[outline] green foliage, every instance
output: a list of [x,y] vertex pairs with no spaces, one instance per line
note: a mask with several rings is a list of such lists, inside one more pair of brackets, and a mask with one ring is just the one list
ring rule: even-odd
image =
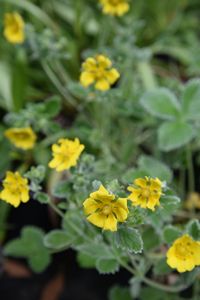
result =
[[150,113],[153,115],[162,119],[171,120],[176,119],[180,114],[180,105],[178,101],[174,95],[170,90],[163,88],[158,88],[157,90],[146,93],[141,99],[141,103],[144,108]]
[[179,296],[168,293],[161,290],[158,290],[154,288],[148,287],[146,287],[142,289],[141,294],[141,298],[142,300],[146,300],[148,298],[150,300],[178,300],[180,299]]
[[60,250],[67,248],[70,246],[74,239],[72,239],[72,237],[68,235],[65,231],[61,230],[52,230],[51,232],[47,234],[44,238],[44,245],[49,248],[51,249]]
[[44,247],[43,241],[44,233],[39,229],[35,227],[28,226],[23,228],[21,235],[21,237],[13,240],[7,243],[4,249],[4,254],[10,256],[20,257],[25,258],[27,259],[30,266],[33,270],[34,272],[39,273],[43,271],[49,264],[51,260],[51,257],[49,252],[45,246]]
[[175,96],[169,89],[159,88],[153,91],[147,93],[142,97],[140,102],[145,109],[151,114],[164,120],[168,120],[167,122],[165,121],[158,129],[158,144],[159,148],[163,151],[170,151],[181,147],[189,143],[193,138],[197,136],[196,126],[193,122],[198,121],[200,85],[200,80],[194,79],[189,81],[184,88],[180,102],[177,100]]
[[66,198],[68,196],[69,192],[69,188],[70,188],[68,184],[64,181],[59,182],[55,187],[54,187],[52,192],[55,197],[60,198]]
[[143,246],[143,242],[140,234],[137,229],[126,227],[120,227],[117,232],[115,236],[116,245],[122,250],[131,252],[138,253],[142,252]]
[[109,300],[130,300],[132,299],[130,294],[128,288],[123,287],[119,286],[115,285],[117,286],[114,286],[110,289],[109,294]]
[[160,180],[170,182],[172,178],[172,173],[170,169],[167,165],[160,161],[150,156],[144,155],[143,155],[139,157],[138,162],[139,169],[144,171],[149,176],[154,177],[158,177]]
[[200,224],[199,220],[195,219],[192,220],[187,224],[186,229],[187,233],[192,237],[193,237],[194,240],[200,240]]
[[189,120],[193,121],[196,120],[198,121],[199,117],[200,105],[199,98],[200,100],[200,80],[198,79],[195,79],[191,80],[186,84],[184,88],[182,101],[183,111],[184,114],[186,119]]
[[171,273],[171,268],[167,265],[166,261],[166,257],[165,257],[161,259],[157,262],[156,263],[154,267],[154,274],[159,276]]
[[142,234],[142,238],[144,243],[144,250],[147,251],[151,250],[158,247],[160,244],[160,240],[159,236],[153,227],[149,227],[145,229]]
[[99,259],[98,259],[96,264],[97,270],[98,270],[100,274],[113,274],[119,270],[119,265],[118,261],[114,259],[101,258]]
[[77,258],[78,264],[81,266],[79,267],[86,268],[95,268],[95,264],[96,260],[93,256],[92,258],[91,256],[81,252],[78,252],[77,254]]
[[[76,251],[78,264],[84,268],[95,268],[101,274],[115,274],[121,267],[130,273],[129,287],[114,286],[109,293],[108,300],[152,299],[157,300],[181,300],[185,291],[189,287],[189,297],[194,300],[198,298],[199,288],[196,280],[199,273],[198,268],[184,274],[175,273],[166,263],[166,250],[177,238],[187,233],[195,240],[200,241],[200,226],[198,218],[198,208],[188,211],[184,203],[187,193],[198,191],[199,148],[200,84],[199,26],[198,13],[200,5],[198,0],[129,1],[130,9],[128,13],[120,17],[114,17],[102,13],[102,5],[90,0],[81,1],[67,0],[50,1],[1,0],[0,25],[2,34],[0,38],[0,113],[2,120],[0,127],[0,175],[3,179],[7,170],[18,171],[28,179],[31,199],[50,206],[59,216],[61,223],[47,233],[30,226],[22,228],[21,237],[7,243],[3,250],[5,255],[26,258],[30,267],[36,272],[42,272],[51,261],[50,253],[59,252],[70,248]],[[109,192],[119,197],[128,197],[127,186],[133,184],[135,179],[145,176],[159,178],[162,182],[162,193],[159,206],[155,206],[155,211],[133,206],[128,199],[128,218],[123,222],[118,222],[116,232],[104,230],[90,223],[84,213],[83,201],[103,184]],[[86,88],[79,83],[82,61],[99,53],[108,56],[120,74],[120,79],[106,92],[97,91],[94,86]],[[48,169],[48,163],[52,157],[51,146],[61,138],[73,139],[77,137],[85,146],[84,152],[78,160],[77,165],[61,173]],[[4,14],[9,11],[19,11],[25,22],[25,42],[17,45],[8,42],[4,36]],[[7,127],[29,127],[33,129],[38,137],[34,149],[26,151],[14,147],[3,134]],[[7,220],[10,208],[2,201],[0,205],[0,237],[2,241],[10,225]],[[73,154],[66,150],[61,160]],[[3,189],[3,183],[0,188],[0,194]],[[99,213],[99,208],[94,212]]]
[[176,227],[172,225],[169,225],[165,227],[163,231],[163,238],[166,243],[170,244],[174,242],[174,240],[176,240],[179,236],[180,238],[181,232],[177,227]]
[[166,151],[170,151],[178,148],[186,144],[187,144],[195,137],[196,133],[192,125],[188,124],[181,120],[176,120],[178,121],[163,123],[160,127],[158,131],[158,143],[161,150]]

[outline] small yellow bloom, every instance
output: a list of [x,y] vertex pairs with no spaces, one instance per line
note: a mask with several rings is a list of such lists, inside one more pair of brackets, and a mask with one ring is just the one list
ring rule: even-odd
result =
[[196,209],[194,208],[200,209],[200,194],[196,192],[191,192],[188,196],[185,203],[185,207],[189,210],[191,210]]
[[76,166],[77,162],[78,159],[83,150],[84,150],[85,146],[81,144],[78,138],[75,138],[75,140],[64,139],[60,139],[58,140],[58,144],[53,144],[52,146],[53,158],[49,163],[49,167],[51,168],[55,168],[58,172],[69,169],[70,168],[74,166]]
[[191,271],[195,266],[199,266],[200,264],[200,242],[194,241],[190,236],[186,234],[176,240],[173,244],[169,249],[167,253],[167,264],[172,268],[178,269],[176,270],[181,273],[187,271]]
[[135,187],[131,186],[128,187],[128,189],[131,193],[128,198],[129,199],[131,200],[133,205],[136,206],[140,206],[143,208],[147,208],[154,211],[155,210],[155,206],[159,206],[160,204],[159,200],[162,194],[162,182],[157,178],[152,178],[146,177],[144,178],[139,178],[134,181],[134,183]]
[[121,16],[128,12],[130,7],[127,0],[100,0],[101,5],[102,3],[103,9],[103,13],[111,15]]
[[13,144],[18,148],[20,148],[24,150],[32,149],[34,147],[36,139],[37,138],[36,135],[30,127],[26,127],[24,128],[11,128],[5,131],[5,135],[10,141]]
[[85,214],[88,215],[87,220],[98,227],[103,228],[104,230],[117,231],[117,222],[123,222],[127,219],[128,213],[127,202],[127,198],[118,198],[116,199],[115,195],[111,194],[101,185],[98,190],[90,194],[89,198],[86,199],[83,204]]
[[18,43],[19,44],[23,43],[25,38],[24,29],[24,22],[21,16],[16,12],[12,13],[6,13],[4,19],[4,35],[7,40],[11,43],[16,44]]
[[114,68],[112,68],[112,63],[109,58],[103,55],[98,55],[93,58],[91,57],[86,59],[86,60],[82,65],[82,72],[80,77],[80,81],[83,86],[86,87],[91,86],[89,85],[94,84],[95,89],[103,91],[110,89],[110,86],[115,83],[120,76],[119,72]]
[[15,207],[19,207],[20,202],[24,202],[24,203],[28,202],[29,198],[29,190],[28,181],[27,179],[22,177],[18,172],[13,173],[9,171],[6,173],[6,177],[3,182],[3,188],[4,188],[0,193],[0,199],[9,203]]

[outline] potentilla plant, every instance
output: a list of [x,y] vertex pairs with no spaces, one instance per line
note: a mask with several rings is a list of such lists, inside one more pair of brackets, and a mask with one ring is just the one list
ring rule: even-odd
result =
[[[102,274],[113,274],[123,268],[127,270],[132,277],[127,288],[114,287],[110,292],[110,299],[119,299],[114,296],[119,293],[125,293],[128,299],[135,299],[142,293],[146,292],[163,294],[167,297],[185,290],[189,287],[199,274],[200,256],[200,225],[197,220],[193,220],[186,224],[174,223],[173,218],[180,207],[180,200],[168,184],[158,178],[146,176],[136,179],[128,184],[122,184],[121,178],[108,181],[103,168],[99,168],[100,161],[96,161],[93,156],[86,153],[87,149],[77,138],[73,139],[62,138],[52,145],[52,158],[49,162],[49,167],[59,175],[51,188],[51,193],[47,194],[41,189],[45,174],[45,166],[33,167],[23,175],[16,172],[8,171],[2,183],[0,198],[15,207],[19,206],[21,202],[36,201],[51,206],[61,219],[61,228],[53,230],[46,234],[40,229],[30,226],[24,227],[20,237],[7,243],[4,249],[4,255],[27,258],[30,267],[36,272],[42,272],[49,264],[53,253],[71,248],[77,251],[77,259],[81,266],[88,268],[94,267]],[[174,274],[172,284],[170,279],[172,273]],[[18,143],[16,134],[15,139],[16,146]]]
[[[114,274],[124,268],[131,275],[126,287],[115,286],[109,293],[109,300],[152,299],[182,299],[182,293],[190,286],[190,299],[198,300],[199,294],[200,236],[200,224],[195,210],[200,208],[200,196],[195,187],[192,154],[199,149],[199,110],[200,80],[190,80],[183,88],[177,85],[181,92],[176,95],[166,88],[156,88],[158,84],[150,63],[152,56],[157,61],[156,54],[166,53],[188,65],[187,52],[182,52],[181,43],[176,48],[173,37],[168,47],[168,37],[177,30],[177,20],[166,32],[166,36],[150,45],[151,39],[164,29],[172,21],[171,6],[168,0],[161,5],[154,1],[139,2],[134,4],[127,0],[99,0],[94,3],[70,0],[63,2],[57,11],[53,5],[51,10],[62,19],[62,27],[59,34],[59,22],[55,24],[47,13],[29,2],[6,0],[30,12],[48,27],[41,31],[30,24],[16,11],[11,10],[5,14],[3,24],[3,39],[14,49],[23,49],[30,60],[37,60],[45,73],[68,106],[76,111],[76,120],[67,132],[55,119],[61,111],[61,98],[53,97],[42,103],[29,103],[26,108],[18,111],[23,105],[20,100],[11,102],[10,91],[3,94],[8,103],[5,108],[11,112],[5,118],[6,127],[2,138],[14,158],[22,162],[18,170],[8,169],[3,178],[0,190],[0,200],[16,208],[30,201],[38,201],[43,205],[49,205],[60,218],[60,227],[47,233],[33,226],[27,226],[22,229],[21,236],[7,243],[4,248],[4,256],[24,257],[34,272],[42,272],[50,263],[53,254],[71,248],[77,252],[77,260],[82,268],[96,268],[100,274]],[[157,20],[153,26],[142,22],[137,14],[141,11],[145,14],[151,7],[150,19]],[[187,187],[185,177],[188,170],[189,193],[185,206],[189,211],[181,210]],[[39,85],[45,87],[45,94],[52,94],[52,88],[46,88],[46,78]],[[171,169],[179,169],[180,172],[173,181]],[[88,40],[92,41],[95,49],[88,49]],[[182,1],[177,1],[176,7],[182,9]],[[13,89],[10,78],[5,85]],[[164,157],[170,166],[160,161]],[[48,177],[47,191],[43,188]],[[92,10],[102,13],[100,18]],[[141,50],[138,45],[145,45]],[[182,200],[177,195],[183,194]],[[144,87],[148,92],[143,94]],[[65,10],[73,13],[65,14]],[[163,26],[154,29],[159,24]],[[67,29],[63,28],[64,21]],[[196,69],[196,55],[194,59]],[[156,71],[163,72],[162,68]]]

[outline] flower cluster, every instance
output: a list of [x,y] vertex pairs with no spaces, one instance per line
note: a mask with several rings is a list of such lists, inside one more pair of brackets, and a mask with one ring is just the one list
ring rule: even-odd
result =
[[89,198],[84,201],[83,205],[85,214],[88,215],[87,220],[93,224],[106,230],[117,231],[117,222],[123,222],[127,219],[128,215],[127,201],[129,198],[134,206],[139,206],[153,210],[155,210],[155,206],[159,204],[159,200],[162,194],[162,185],[161,181],[157,178],[155,179],[146,177],[144,178],[139,178],[134,181],[135,185],[138,185],[138,188],[128,187],[128,189],[133,193],[126,198],[120,198],[116,199],[115,195],[110,193],[101,185],[98,191],[90,194]]
[[5,135],[10,141],[13,144],[18,148],[20,148],[24,150],[32,149],[34,147],[37,137],[32,128],[28,127],[24,128],[11,128],[5,131]]
[[191,271],[195,266],[199,266],[200,264],[200,242],[196,241],[193,240],[190,236],[186,234],[176,240],[168,251],[167,254],[167,262],[170,267],[173,268],[177,269],[177,271],[181,273],[187,271]]
[[29,198],[29,190],[28,181],[27,179],[22,177],[18,172],[13,173],[9,171],[6,173],[6,177],[3,182],[3,189],[0,193],[0,199],[9,203],[15,207],[18,207],[21,202],[25,203],[28,202]]
[[155,206],[159,206],[160,204],[159,200],[162,194],[162,182],[157,178],[152,178],[147,177],[143,178],[139,178],[134,181],[134,186],[129,186],[128,189],[131,193],[128,198],[131,200],[133,205],[136,206],[140,206],[143,208],[147,208],[151,210],[155,210]]
[[75,140],[63,139],[59,139],[57,144],[53,144],[52,146],[53,158],[49,163],[49,168],[54,168],[59,172],[66,170],[74,166],[76,166],[78,158],[84,149],[84,145],[80,144],[79,138],[75,138]]
[[129,5],[127,0],[100,0],[100,2],[102,5],[103,9],[103,13],[115,16],[121,16],[128,12],[129,10]]
[[4,35],[7,40],[11,43],[15,44],[19,44],[23,43],[25,38],[24,29],[24,22],[21,16],[16,12],[12,13],[6,13],[4,19]]
[[82,72],[80,77],[80,81],[83,86],[86,87],[90,86],[90,85],[94,84],[95,89],[103,91],[105,91],[109,89],[111,85],[115,83],[120,76],[119,72],[114,68],[112,68],[112,63],[109,58],[103,55],[98,55],[96,56],[87,58],[85,62],[82,65]]
[[116,231],[117,229],[117,222],[123,222],[127,219],[128,213],[127,202],[127,198],[116,198],[115,195],[108,192],[102,184],[98,190],[90,194],[89,198],[86,199],[83,204],[85,214],[88,215],[87,220],[93,224],[105,230]]

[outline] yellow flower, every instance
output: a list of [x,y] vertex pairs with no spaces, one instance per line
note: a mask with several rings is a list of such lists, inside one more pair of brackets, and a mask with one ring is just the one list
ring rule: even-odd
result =
[[100,0],[101,5],[102,3],[103,9],[103,13],[111,15],[121,16],[128,12],[130,7],[127,0]]
[[36,139],[37,138],[36,135],[30,127],[26,127],[24,128],[11,128],[5,131],[5,135],[10,141],[13,144],[18,148],[20,148],[24,150],[32,149],[34,147]]
[[52,146],[53,158],[49,163],[49,167],[51,168],[55,168],[58,172],[69,169],[73,166],[76,166],[78,158],[84,149],[84,145],[80,144],[79,138],[75,138],[75,140],[64,139],[60,139],[58,140],[58,144],[53,144]]
[[185,207],[189,210],[191,210],[196,209],[194,208],[200,209],[200,194],[196,192],[190,192],[188,196],[185,203]]
[[25,38],[24,29],[24,22],[22,18],[18,13],[14,12],[15,13],[6,13],[4,19],[4,35],[7,40],[11,43],[18,44],[23,43]]
[[94,57],[95,58],[91,57],[87,58],[85,62],[82,65],[82,72],[80,77],[80,81],[83,86],[86,87],[91,86],[89,85],[94,84],[95,89],[103,91],[110,89],[110,86],[116,82],[116,81],[120,76],[119,72],[114,68],[112,68],[112,63],[109,58],[103,55],[98,55]]
[[143,208],[147,208],[154,211],[155,210],[155,206],[159,206],[160,204],[159,200],[162,194],[162,182],[157,178],[152,178],[147,177],[143,178],[139,178],[134,181],[134,183],[135,187],[131,186],[128,187],[128,189],[131,193],[128,198],[131,200],[133,205],[136,206],[140,206]]
[[0,199],[5,201],[9,203],[15,207],[19,207],[20,202],[22,202],[26,203],[29,199],[29,192],[28,179],[24,178],[17,172],[14,173],[10,171],[6,172],[6,177],[3,182],[3,189],[0,194]]
[[191,271],[195,266],[199,266],[200,264],[200,242],[194,241],[191,237],[186,234],[176,240],[173,244],[169,249],[167,253],[167,263],[171,268],[175,268],[176,269],[181,273],[187,271]]
[[101,184],[100,189],[90,194],[89,198],[86,199],[83,204],[85,214],[88,215],[87,220],[98,227],[103,228],[104,230],[117,231],[117,222],[123,222],[127,219],[128,213],[127,202],[127,198],[116,198],[114,194],[110,194]]

